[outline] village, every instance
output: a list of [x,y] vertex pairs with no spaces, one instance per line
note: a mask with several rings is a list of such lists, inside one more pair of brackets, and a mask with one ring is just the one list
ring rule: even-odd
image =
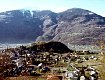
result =
[[[89,61],[95,61],[99,60],[99,58],[98,53],[95,53],[87,51],[76,51],[68,50],[65,46],[60,43],[53,42],[49,42],[48,44],[53,44],[53,46],[49,48],[49,47],[47,44],[48,48],[46,47],[46,43],[43,43],[41,45],[37,47],[36,46],[35,44],[27,47],[28,46],[21,46],[16,48],[12,48],[6,49],[0,51],[0,80],[25,80],[23,79],[19,79],[23,77],[23,78],[28,76],[29,77],[24,79],[29,80],[98,80],[99,77],[97,76],[99,75],[98,72],[97,68],[95,65],[95,63],[88,64]],[[57,48],[57,50],[54,49],[55,46],[59,47],[58,46],[58,45],[62,48]],[[99,65],[102,63],[98,63]],[[42,45],[43,44],[44,44],[44,46]],[[31,77],[33,78],[30,78]],[[28,79],[29,78],[31,79]]]

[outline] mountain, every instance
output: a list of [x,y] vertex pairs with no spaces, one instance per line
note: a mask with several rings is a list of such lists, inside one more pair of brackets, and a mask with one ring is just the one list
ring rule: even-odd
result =
[[[86,10],[78,8],[72,8],[60,13],[55,13],[51,11],[47,10],[41,11],[33,11],[21,9],[22,10],[16,10],[8,11],[0,13],[0,43],[19,43],[35,41],[50,41],[48,40],[60,41],[66,44],[68,43],[73,44],[93,44],[98,41],[102,39],[100,38],[105,36],[105,18],[101,16],[96,14],[96,13]],[[103,40],[105,40],[104,37]]]
[[[12,43],[13,42],[26,42],[35,41],[38,36],[42,36],[44,32],[43,28],[46,28],[43,26],[51,25],[55,24],[56,21],[53,19],[56,19],[56,13],[54,13],[50,11],[37,11],[21,10],[15,10],[11,11],[8,11],[0,13],[0,41],[1,43],[5,42],[9,43],[8,42]],[[47,25],[47,21],[49,21],[49,22]]]
[[103,38],[100,38],[105,36],[105,18],[90,11],[82,9],[76,8],[72,8],[74,9],[70,9],[59,14],[58,21],[59,21],[58,23],[58,27],[57,27],[60,32],[58,32],[58,33],[54,38],[54,40],[60,41],[62,42],[63,41],[67,43],[78,44],[93,44],[101,39]]

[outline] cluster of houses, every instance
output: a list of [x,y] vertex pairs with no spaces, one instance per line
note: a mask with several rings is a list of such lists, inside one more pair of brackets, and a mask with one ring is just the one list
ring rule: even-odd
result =
[[[76,54],[72,53],[66,53],[62,54],[53,52],[52,51],[48,52],[40,52],[27,48],[25,47],[27,46],[19,46],[21,47],[8,49],[2,50],[0,52],[1,52],[0,57],[0,76],[5,77],[10,77],[27,76],[41,76],[45,74],[47,72],[51,73],[55,72],[52,70],[57,69],[53,66],[60,64],[58,63],[62,61],[62,63],[67,64],[65,67],[65,65],[57,67],[58,71],[56,72],[63,74],[61,73],[65,74],[62,76],[66,77],[67,80],[97,80],[98,78],[98,74],[96,70],[94,68],[90,67],[85,67],[87,68],[82,67],[78,68],[73,66],[71,67],[76,68],[72,71],[68,71],[67,68],[69,64],[70,66],[70,62],[71,62],[75,61],[73,62],[83,63],[81,62],[89,59],[98,59],[94,56],[88,57],[82,57]],[[61,72],[59,72],[59,68],[60,70],[62,66],[63,71]]]
[[68,79],[69,80],[98,80],[98,74],[96,70],[94,68],[90,67],[83,67],[79,68],[77,70],[77,68],[73,71],[67,71],[65,75]]
[[[30,76],[41,75],[41,73],[46,73],[44,72],[50,71],[49,65],[56,64],[59,59],[60,61],[60,56],[55,53],[53,54],[52,52],[51,54],[48,52],[41,53],[43,52],[37,53],[33,51],[28,50],[24,50],[24,49],[20,47],[21,48],[8,49],[1,51],[0,58],[0,67],[4,69],[1,71],[0,70],[1,76],[7,77],[12,76],[12,77],[15,76],[26,75]],[[10,67],[7,67],[8,66]]]

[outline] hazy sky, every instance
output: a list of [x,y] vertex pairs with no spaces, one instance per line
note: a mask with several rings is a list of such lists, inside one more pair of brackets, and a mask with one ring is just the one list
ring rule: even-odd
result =
[[72,8],[81,8],[89,10],[94,12],[100,15],[105,16],[105,0],[0,0],[0,12],[5,11],[12,10],[21,9],[25,9],[40,10],[51,10],[55,12],[59,12]]

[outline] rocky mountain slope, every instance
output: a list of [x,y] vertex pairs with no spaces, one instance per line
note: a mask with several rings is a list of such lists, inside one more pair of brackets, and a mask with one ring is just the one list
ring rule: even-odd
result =
[[[90,11],[78,8],[73,8],[66,11],[59,13],[55,13],[51,11],[47,10],[41,11],[36,11],[22,10],[18,10],[8,11],[0,13],[0,42],[3,43],[18,43],[23,42],[40,41],[47,41],[51,40],[60,41],[64,43],[79,44],[95,44],[92,42],[96,42],[102,38],[100,37],[104,37],[105,35],[105,18]],[[104,38],[103,39],[104,41]]]

